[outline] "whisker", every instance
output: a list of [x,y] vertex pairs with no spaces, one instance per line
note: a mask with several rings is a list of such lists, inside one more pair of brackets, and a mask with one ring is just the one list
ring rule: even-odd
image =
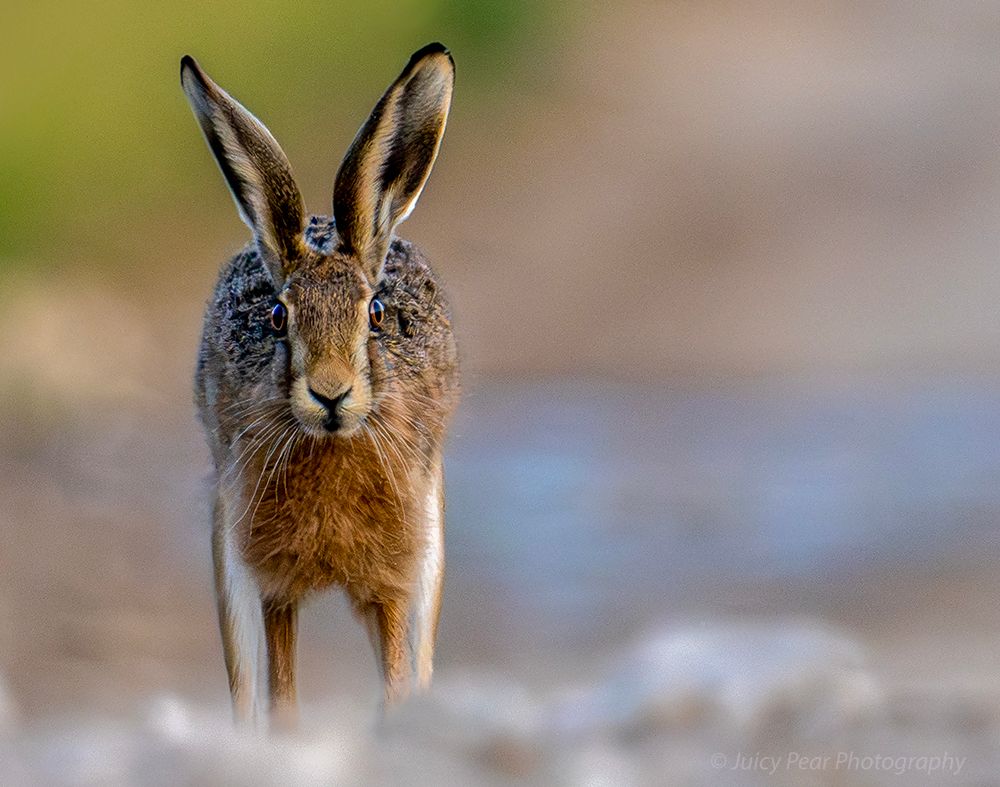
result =
[[402,470],[408,492],[412,484],[410,464],[403,455],[400,449],[392,439],[391,435],[385,427],[379,423],[378,419],[372,419],[371,424],[374,431],[379,437],[378,441],[383,447],[386,453],[385,470],[395,493],[398,513],[402,516],[404,512],[403,499],[400,495],[399,489],[400,485],[394,468],[396,463],[389,461],[388,454],[390,449],[398,460],[398,465]]
[[286,425],[291,416],[285,415],[265,426],[260,433],[251,440],[234,463],[231,463],[223,475],[236,475],[246,468],[247,463],[256,453],[282,426]]
[[392,489],[397,507],[401,509],[401,503],[398,488],[387,457],[384,453],[377,435],[373,428],[369,428],[370,424],[363,424],[366,432],[371,438],[372,444],[376,451],[387,481]]
[[285,396],[276,396],[262,399],[252,398],[234,402],[221,410],[221,414],[229,415],[233,412],[239,411],[242,409],[250,409],[261,406],[285,401]]
[[262,421],[266,420],[271,413],[265,411],[246,426],[231,440],[231,445],[235,445],[245,434]]
[[[289,429],[295,427],[286,427],[273,442],[270,450],[264,460],[258,482],[250,501],[253,505],[253,510],[249,518],[251,536],[258,510],[263,501],[270,486],[277,466],[277,456],[275,463],[268,465],[274,452],[282,442]],[[263,478],[265,473],[267,473],[267,480],[261,487],[260,482]],[[257,495],[257,488],[261,488],[259,498]]]
[[[288,443],[279,456],[279,464],[281,464],[283,459],[283,466],[279,472],[279,477],[283,476],[283,488],[286,501],[289,497],[288,492],[288,467],[293,454],[301,435],[300,430],[295,429],[289,439]],[[275,490],[277,496],[277,481],[276,479]]]
[[240,403],[224,409],[220,412],[216,432],[247,420],[251,420],[261,413],[279,409],[287,401],[282,397],[272,397],[267,399]]
[[[383,431],[388,439],[392,440],[401,447],[406,449],[409,453],[408,460],[418,459],[422,453],[418,444],[414,443],[409,436],[391,426],[386,415],[381,413],[375,413],[373,419],[374,423],[381,425]],[[418,439],[424,439],[425,435],[422,429],[405,418],[401,418],[405,424],[409,425],[416,434]],[[405,461],[404,457],[400,457],[401,461]]]
[[[399,393],[393,390],[385,390],[378,396],[397,401],[401,404],[406,405],[412,402],[416,402],[426,405],[429,409],[440,410],[444,409],[443,403],[432,397],[417,391],[408,391],[405,398]],[[387,382],[405,382],[391,377]]]
[[[387,447],[392,449],[409,480],[409,468],[410,462],[407,461],[407,457],[403,455],[402,448],[409,447],[409,444],[402,441],[399,434],[393,435],[392,431],[379,419],[373,419],[373,426],[382,436]],[[412,449],[410,459],[414,458]]]
[[[262,503],[280,465],[281,457],[284,451],[286,437],[291,431],[293,435],[296,428],[294,424],[285,428],[274,442],[274,447],[282,446],[268,474],[267,480],[263,487],[255,505],[250,520],[251,529],[258,510]],[[272,447],[272,452],[265,458],[264,467],[261,474],[262,478],[267,467],[267,463],[270,459],[274,449]],[[278,503],[277,489],[275,486],[275,498],[276,508]]]
[[[268,439],[272,443],[263,461],[260,473],[253,491],[249,497],[246,508],[237,520],[231,525],[230,530],[234,529],[245,518],[251,507],[254,507],[256,513],[256,508],[254,504],[260,485],[268,466],[268,462],[273,454],[277,446],[277,441],[272,441],[269,437]],[[251,528],[252,526],[252,516],[251,518]]]

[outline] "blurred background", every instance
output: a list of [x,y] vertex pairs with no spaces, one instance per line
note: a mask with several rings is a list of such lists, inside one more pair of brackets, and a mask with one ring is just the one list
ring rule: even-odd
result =
[[[559,784],[988,783],[1000,769],[1000,450],[1000,158],[1000,3],[625,2],[608,5],[444,0],[302,3],[42,3],[5,7],[0,97],[0,500],[0,773],[6,783],[474,782]],[[448,571],[434,691],[378,724],[378,683],[365,637],[336,594],[315,600],[302,617],[302,735],[264,743],[233,734],[211,587],[207,450],[193,411],[191,381],[202,311],[220,265],[249,239],[178,86],[178,60],[186,52],[264,121],[284,146],[312,212],[329,213],[333,174],[356,129],[415,48],[441,39],[457,60],[456,98],[440,158],[419,205],[400,233],[423,246],[452,295],[466,388],[447,451]]]

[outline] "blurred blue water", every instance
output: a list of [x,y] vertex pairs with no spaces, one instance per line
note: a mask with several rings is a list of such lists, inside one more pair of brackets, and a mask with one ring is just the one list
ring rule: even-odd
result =
[[657,388],[565,382],[526,386],[483,386],[469,393],[454,429],[448,465],[450,592],[481,595],[485,603],[498,597],[518,615],[534,615],[576,629],[588,625],[588,618],[627,615],[630,608],[659,594],[675,599],[693,597],[708,588],[742,588],[755,581],[791,587],[848,581],[859,572],[891,571],[997,549],[1000,514],[1000,385],[979,381],[941,380],[929,383],[871,383],[830,387],[805,383],[748,383],[726,388]]

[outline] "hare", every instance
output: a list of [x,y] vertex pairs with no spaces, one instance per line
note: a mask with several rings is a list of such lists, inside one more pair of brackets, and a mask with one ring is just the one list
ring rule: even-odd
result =
[[253,242],[224,266],[206,312],[195,377],[195,398],[214,461],[213,553],[219,620],[234,712],[238,721],[288,727],[296,723],[295,647],[298,604],[312,593],[340,586],[367,629],[380,666],[385,705],[429,684],[444,570],[442,447],[447,423],[459,397],[456,352],[447,302],[421,251],[393,233],[411,212],[428,178],[444,132],[453,89],[454,63],[446,47],[433,43],[416,52],[358,132],[335,177],[332,218],[307,215],[285,154],[262,123],[213,82],[189,55],[181,61],[181,84],[244,221],[253,232]]

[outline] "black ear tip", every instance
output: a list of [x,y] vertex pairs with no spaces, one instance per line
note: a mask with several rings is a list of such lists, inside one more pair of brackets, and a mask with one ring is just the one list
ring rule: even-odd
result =
[[182,80],[187,72],[192,72],[196,75],[200,73],[200,70],[196,61],[191,55],[184,55],[180,62],[180,72]]
[[191,55],[185,55],[181,60],[180,74],[182,87],[187,91],[189,88],[204,92],[213,93],[213,84],[210,78],[204,73],[196,60]]
[[436,54],[445,54],[454,67],[454,61],[452,55],[446,46],[439,42],[433,42],[426,45],[414,53],[410,59],[410,65],[414,65],[423,58]]

